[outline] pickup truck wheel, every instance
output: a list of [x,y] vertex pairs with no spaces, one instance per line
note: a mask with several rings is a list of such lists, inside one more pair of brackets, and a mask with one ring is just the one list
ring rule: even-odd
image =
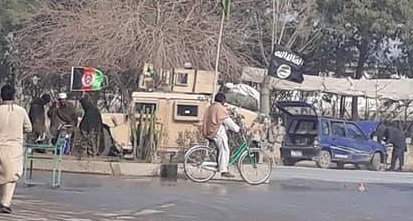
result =
[[331,156],[329,152],[324,150],[320,151],[318,158],[316,162],[317,166],[320,168],[326,169],[329,168],[331,161]]
[[295,160],[291,159],[282,159],[282,164],[285,166],[294,166],[296,162]]
[[381,168],[381,157],[380,153],[375,153],[372,158],[370,163],[369,168],[370,170],[379,171]]

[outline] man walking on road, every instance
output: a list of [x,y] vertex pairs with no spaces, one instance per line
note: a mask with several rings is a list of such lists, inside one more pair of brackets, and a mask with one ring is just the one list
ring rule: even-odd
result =
[[228,141],[228,137],[226,131],[229,130],[236,132],[239,132],[240,128],[231,118],[226,109],[224,105],[225,103],[225,95],[221,93],[217,93],[215,97],[215,101],[206,111],[203,119],[203,123],[202,132],[205,138],[213,141],[217,145],[219,152],[218,156],[219,170],[223,177],[235,177],[228,172],[228,167],[230,155],[230,151]]
[[395,168],[396,162],[398,158],[399,161],[399,165],[397,169],[399,171],[401,171],[404,164],[404,152],[407,151],[406,138],[403,132],[399,129],[395,127],[389,126],[385,129],[384,135],[384,139],[386,143],[389,143],[393,145],[393,148],[391,160],[391,165],[389,169],[390,170],[394,170]]
[[2,86],[0,94],[2,101],[0,105],[0,198],[0,213],[10,213],[12,212],[10,208],[16,185],[16,183],[23,173],[23,132],[31,132],[32,126],[27,113],[24,108],[14,104],[15,88],[9,85],[7,85],[3,87]]

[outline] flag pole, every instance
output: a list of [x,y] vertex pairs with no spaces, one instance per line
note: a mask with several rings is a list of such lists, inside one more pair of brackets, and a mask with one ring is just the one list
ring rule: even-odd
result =
[[219,60],[220,56],[222,39],[223,33],[224,24],[225,18],[225,14],[224,9],[222,12],[220,24],[219,37],[218,35],[217,49],[215,65],[215,73],[214,80],[213,91],[212,95],[213,95],[211,102],[212,102],[215,96],[217,88],[217,84],[219,79],[219,75],[218,71],[219,65]]

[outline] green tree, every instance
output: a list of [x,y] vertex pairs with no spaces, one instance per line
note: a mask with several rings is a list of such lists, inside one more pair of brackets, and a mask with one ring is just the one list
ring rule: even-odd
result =
[[403,66],[407,69],[409,77],[413,77],[413,2],[410,0],[400,0],[395,2],[395,7],[399,9],[398,15],[403,18],[405,19],[400,28],[401,32],[400,33],[400,37],[405,44],[407,53],[407,61],[408,65]]
[[[411,15],[406,14],[412,9],[412,1],[404,0],[318,0],[319,11],[322,15],[323,22],[327,28],[324,37],[330,40],[333,45],[329,47],[324,47],[328,53],[334,52],[335,60],[333,64],[339,72],[344,69],[343,67],[354,62],[355,66],[355,70],[353,78],[360,79],[365,68],[370,62],[378,64],[374,57],[380,46],[385,48],[384,39],[401,38],[402,32],[406,31],[405,26]],[[358,119],[358,114],[357,97],[353,97],[352,108],[352,119]]]
[[5,73],[7,70],[5,62],[5,56],[8,49],[8,43],[10,40],[10,34],[18,29],[20,25],[25,19],[28,13],[36,9],[37,1],[35,0],[0,0],[0,77],[4,79]]

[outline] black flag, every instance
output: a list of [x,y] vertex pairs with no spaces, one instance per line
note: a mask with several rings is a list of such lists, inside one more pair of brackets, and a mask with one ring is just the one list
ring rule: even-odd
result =
[[288,48],[281,46],[277,45],[273,53],[270,65],[268,71],[268,75],[278,78],[299,83],[303,83],[304,79],[302,71],[302,68],[304,64],[304,59],[297,53]]

